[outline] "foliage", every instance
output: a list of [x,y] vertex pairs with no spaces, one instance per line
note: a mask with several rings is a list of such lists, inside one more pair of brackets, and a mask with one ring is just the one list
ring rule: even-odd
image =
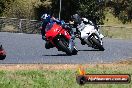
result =
[[[67,20],[69,20],[71,16],[72,15],[76,13],[76,12],[79,8],[79,0],[61,0],[61,7],[62,5],[61,14],[61,18]],[[52,11],[57,18],[58,16],[58,15],[60,8],[60,0],[52,0]]]
[[[103,24],[103,19],[105,19],[105,15],[104,12],[107,7],[111,7],[112,9],[112,14],[124,23],[131,22],[132,18],[132,0],[61,0],[62,2],[61,15],[61,19],[68,20],[70,19],[71,15],[76,14],[74,13],[79,13],[79,14],[88,18],[92,20],[96,23],[99,24]],[[48,13],[52,14],[56,17],[58,17],[59,13],[60,5],[60,0],[1,0],[0,3],[0,15],[2,15],[8,17],[26,18],[31,19],[40,19],[40,16],[44,13]]]
[[80,7],[78,11],[81,15],[82,16],[86,17],[93,21],[94,23],[101,24],[103,23],[104,15],[104,8],[103,4],[105,4],[96,0],[89,0],[91,1],[87,0],[81,0],[80,3]]
[[[13,1],[7,5],[3,13],[3,16],[10,17],[25,18],[32,19],[36,19],[37,18],[37,14],[36,11],[37,13],[37,8],[44,9],[49,7],[51,2],[48,0],[44,1],[40,0],[42,1],[38,0],[15,0]],[[40,8],[41,7],[43,8]]]
[[107,7],[112,7],[113,9],[113,15],[118,18],[118,19],[122,21],[122,23],[126,24],[124,23],[129,22],[131,22],[132,18],[132,0],[119,0],[121,1],[117,0],[112,0],[114,1],[110,1],[108,2],[106,7],[109,6]]
[[5,4],[4,6],[5,1],[3,0],[1,0],[0,3],[0,16],[1,14],[2,13],[4,8],[5,8]]
[[3,12],[7,5],[11,3],[13,0],[0,0],[0,16],[1,16]]
[[23,18],[30,17],[32,14],[32,12],[30,8],[31,8],[31,5],[29,4],[30,3],[25,0],[20,0],[22,1],[18,0],[14,0],[16,1],[11,1],[13,2],[9,4],[4,11],[5,11],[4,14],[4,16],[8,17],[12,17]]

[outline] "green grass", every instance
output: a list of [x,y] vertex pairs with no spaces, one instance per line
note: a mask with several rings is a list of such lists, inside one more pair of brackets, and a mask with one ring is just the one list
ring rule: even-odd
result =
[[104,13],[105,15],[105,19],[103,21],[104,25],[115,25],[122,26],[123,25],[131,26],[132,24],[131,22],[126,22],[124,25],[123,22],[122,21],[117,18],[119,17],[115,17],[112,13],[111,9],[110,8],[106,8]]
[[121,25],[122,24],[120,20],[117,19],[119,18],[115,18],[113,14],[109,11],[105,11],[105,19],[103,21],[105,26],[106,25]]
[[[108,11],[105,12],[106,19],[105,17],[104,21],[104,25],[107,25],[111,27],[103,27],[101,28],[101,32],[107,37],[111,38],[126,39],[132,39],[132,23],[128,23],[124,24],[119,20],[117,19],[119,18],[115,18],[114,15],[113,16],[108,8]],[[118,27],[113,27],[116,26]]]
[[[78,73],[78,71],[76,70],[53,70],[55,71],[47,70],[19,70],[17,71],[0,71],[0,88],[81,88],[79,87],[84,88],[132,88],[132,82],[128,84],[88,84],[81,86],[76,83],[76,76]],[[129,67],[122,67],[125,69],[119,68],[108,68],[103,67],[103,69],[98,66],[94,67],[96,68],[87,68],[86,71],[88,73],[93,74],[119,74],[123,73],[124,74],[128,74],[132,75],[132,70],[131,66]]]
[[107,37],[112,38],[125,39],[132,39],[132,28],[118,27],[102,27],[101,30],[102,34],[106,36]]

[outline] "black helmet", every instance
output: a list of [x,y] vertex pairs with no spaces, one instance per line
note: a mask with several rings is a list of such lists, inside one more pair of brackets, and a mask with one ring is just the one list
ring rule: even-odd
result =
[[80,24],[81,23],[81,19],[79,15],[77,14],[73,14],[75,15],[71,15],[73,16],[71,17],[75,24]]

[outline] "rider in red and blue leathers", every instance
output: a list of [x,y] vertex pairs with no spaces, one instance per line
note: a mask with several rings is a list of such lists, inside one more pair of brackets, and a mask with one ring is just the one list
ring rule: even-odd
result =
[[68,32],[70,29],[71,39],[69,41],[69,48],[71,48],[74,42],[73,43],[74,37],[74,33],[73,35],[72,29],[68,28],[70,27],[64,26],[63,25],[66,23],[63,21],[61,21],[52,16],[51,16],[47,14],[43,14],[41,17],[41,23],[42,21],[41,25],[40,30],[41,28],[42,39],[46,41],[45,48],[48,49],[54,47],[49,41],[47,41],[45,36],[46,28],[47,24],[51,24],[56,23],[62,25],[64,28],[64,29],[68,29]]

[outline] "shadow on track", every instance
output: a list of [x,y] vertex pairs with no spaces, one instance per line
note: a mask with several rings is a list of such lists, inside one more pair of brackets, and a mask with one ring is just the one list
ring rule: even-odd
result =
[[69,56],[66,54],[58,54],[56,55],[41,55],[44,56]]
[[91,50],[77,50],[80,51],[100,51],[97,49],[93,49]]

